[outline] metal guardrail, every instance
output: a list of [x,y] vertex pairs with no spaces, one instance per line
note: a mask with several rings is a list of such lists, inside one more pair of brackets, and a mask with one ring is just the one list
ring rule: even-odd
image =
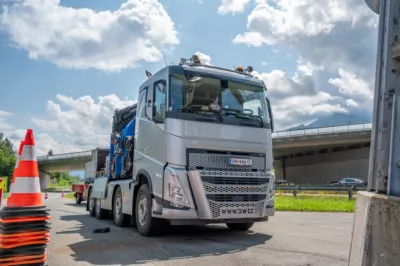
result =
[[369,188],[365,187],[359,187],[353,186],[347,187],[325,186],[315,185],[317,186],[304,186],[287,185],[283,186],[275,186],[275,191],[285,191],[289,192],[290,191],[293,195],[295,197],[297,196],[297,192],[302,191],[308,191],[337,192],[347,192],[347,196],[350,201],[353,197],[353,194],[357,192],[358,191],[365,191]]
[[[350,188],[352,188],[352,187],[332,186],[311,185],[303,185],[305,186],[300,185],[296,186],[297,185],[284,185],[282,186],[275,186],[275,190],[290,191],[294,190],[296,187],[296,190],[301,191],[346,191]],[[356,186],[355,189],[359,191],[366,191],[368,187],[362,187]]]
[[350,132],[363,131],[367,131],[372,130],[372,123],[365,123],[363,124],[356,124],[350,125],[334,126],[330,127],[314,128],[297,130],[281,131],[274,132],[272,135],[273,138],[280,138],[297,136],[314,135],[328,134],[337,133]]
[[47,161],[72,159],[87,157],[91,157],[92,155],[92,151],[81,151],[83,152],[78,152],[70,153],[60,154],[45,156],[37,156],[37,161]]

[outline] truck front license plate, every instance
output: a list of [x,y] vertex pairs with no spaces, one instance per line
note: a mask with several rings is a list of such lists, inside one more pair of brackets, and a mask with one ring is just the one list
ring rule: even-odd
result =
[[245,159],[233,158],[229,158],[228,162],[230,166],[231,165],[235,165],[246,166],[251,166],[252,164],[252,160],[250,159]]
[[243,217],[241,216],[245,217],[249,215],[252,216],[256,215],[255,214],[255,208],[250,207],[236,208],[230,207],[226,207],[224,208],[220,208],[220,215],[222,216]]

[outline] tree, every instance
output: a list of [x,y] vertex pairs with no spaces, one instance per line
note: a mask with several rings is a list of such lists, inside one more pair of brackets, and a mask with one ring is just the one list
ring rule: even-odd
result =
[[48,156],[52,156],[53,154],[53,153],[52,149],[50,149],[47,154]]
[[10,184],[11,178],[12,177],[16,161],[16,156],[14,151],[13,150],[13,145],[11,141],[7,138],[5,138],[3,133],[0,133],[0,176],[4,176],[8,177],[8,184]]

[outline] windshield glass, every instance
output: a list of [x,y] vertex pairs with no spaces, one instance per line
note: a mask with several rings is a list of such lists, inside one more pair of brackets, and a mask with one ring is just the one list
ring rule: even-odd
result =
[[187,77],[181,74],[173,74],[171,78],[170,103],[169,111],[191,112],[198,113],[211,112],[216,111],[215,106],[217,106],[218,112],[221,116],[232,116],[242,120],[243,118],[261,120],[261,123],[269,123],[268,109],[264,94],[264,88],[261,86],[256,86],[244,83],[235,82],[228,80],[222,80],[214,78],[195,76]]

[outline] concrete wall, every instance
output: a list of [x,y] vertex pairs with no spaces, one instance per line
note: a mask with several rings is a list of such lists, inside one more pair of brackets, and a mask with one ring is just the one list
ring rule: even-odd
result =
[[39,170],[39,174],[41,190],[43,191],[48,188],[50,181],[50,175],[43,172]]
[[[330,181],[337,180],[346,177],[354,177],[366,180],[368,179],[369,151],[369,147],[367,148],[363,148],[338,152],[293,158],[288,158],[283,160],[275,160],[274,164],[276,180],[283,179],[284,171],[285,173],[285,179],[296,184],[325,184]],[[283,163],[285,166],[285,171],[283,169]]]

